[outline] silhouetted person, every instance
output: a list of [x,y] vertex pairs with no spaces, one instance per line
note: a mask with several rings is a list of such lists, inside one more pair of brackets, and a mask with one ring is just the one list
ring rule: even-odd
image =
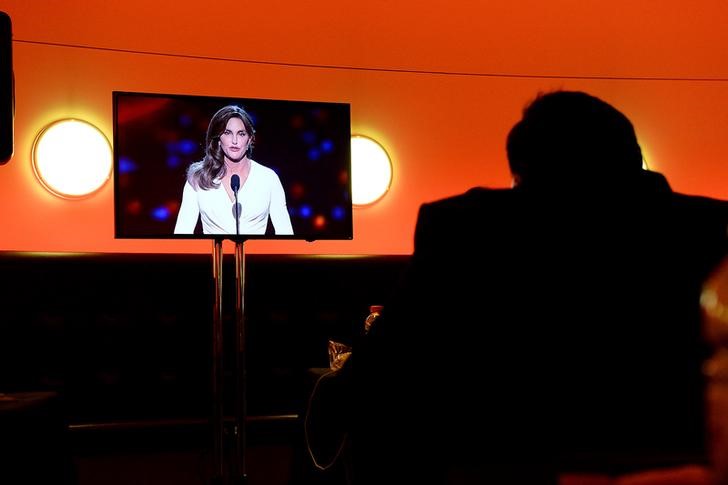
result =
[[728,201],[674,193],[662,175],[642,169],[642,154],[631,122],[610,104],[583,92],[559,91],[540,95],[528,105],[507,138],[507,155],[516,186],[509,189],[475,188],[464,194],[422,205],[418,216],[412,264],[399,290],[365,339],[357,343],[345,369],[353,376],[353,424],[351,443],[355,483],[555,483],[558,472],[582,470],[613,473],[704,459],[702,363],[706,350],[701,337],[699,302],[700,284],[727,252]]

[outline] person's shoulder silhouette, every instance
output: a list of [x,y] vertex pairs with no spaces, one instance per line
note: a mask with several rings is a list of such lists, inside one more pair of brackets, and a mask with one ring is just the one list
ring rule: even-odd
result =
[[702,345],[698,318],[700,283],[726,253],[728,202],[674,193],[663,175],[644,170],[641,150],[633,125],[625,115],[605,101],[582,91],[556,91],[536,96],[507,136],[506,149],[515,187],[507,189],[478,188],[456,196],[422,205],[417,219],[412,263],[399,291],[385,306],[379,321],[352,357],[356,385],[354,473],[366,483],[376,483],[377,473],[391,466],[404,481],[423,483],[466,471],[497,480],[511,474],[537,484],[523,473],[562,470],[576,465],[604,464],[604,456],[637,467],[649,458],[695,457],[703,451]]

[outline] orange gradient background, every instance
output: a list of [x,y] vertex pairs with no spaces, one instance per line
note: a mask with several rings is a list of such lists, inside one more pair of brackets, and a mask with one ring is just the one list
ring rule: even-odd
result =
[[0,250],[80,252],[211,252],[211,241],[115,240],[113,232],[113,179],[89,198],[65,201],[46,192],[34,176],[31,164],[31,147],[39,130],[61,117],[76,117],[93,123],[113,140],[111,94],[113,90],[344,102],[351,104],[352,132],[373,137],[387,149],[393,161],[394,173],[390,193],[375,205],[354,210],[354,238],[350,241],[246,241],[246,252],[318,254],[409,254],[417,209],[421,203],[457,193],[476,185],[502,187],[511,184],[504,149],[505,136],[525,105],[537,92],[558,88],[586,90],[614,104],[633,120],[650,168],[663,172],[677,191],[728,199],[728,1],[708,0],[691,3],[669,0],[592,2],[580,0],[499,2],[438,0],[343,2],[339,0],[199,3],[185,0],[105,2],[4,0],[0,6],[12,18],[16,104],[14,157],[0,168]]

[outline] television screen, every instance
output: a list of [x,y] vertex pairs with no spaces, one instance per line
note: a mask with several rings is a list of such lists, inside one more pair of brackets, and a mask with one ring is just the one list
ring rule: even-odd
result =
[[343,240],[352,238],[350,105],[346,103],[162,94],[113,91],[114,180],[115,238],[208,239],[260,239]]

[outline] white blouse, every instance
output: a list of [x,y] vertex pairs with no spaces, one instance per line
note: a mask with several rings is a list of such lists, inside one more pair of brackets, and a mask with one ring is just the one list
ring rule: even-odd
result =
[[256,235],[265,233],[269,215],[277,235],[289,235],[294,234],[286,203],[284,190],[277,174],[271,169],[251,160],[250,171],[246,180],[238,192],[238,202],[240,206],[239,230],[236,234],[235,212],[234,204],[219,180],[214,180],[219,186],[209,189],[195,189],[188,180],[184,186],[182,200],[174,230],[174,234],[192,234],[200,217],[204,234],[236,235]]

